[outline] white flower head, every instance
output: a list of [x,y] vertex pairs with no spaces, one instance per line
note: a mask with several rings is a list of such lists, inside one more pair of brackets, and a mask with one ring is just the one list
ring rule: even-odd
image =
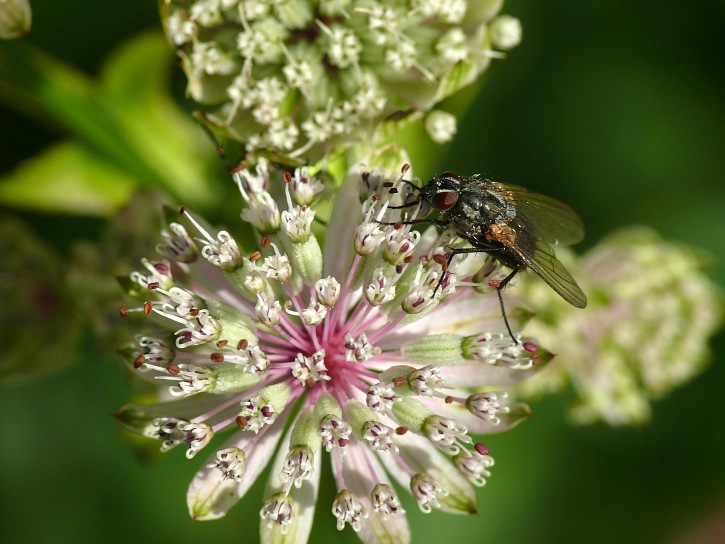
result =
[[[703,272],[707,266],[698,250],[667,241],[654,231],[643,227],[630,227],[611,234],[579,259],[569,252],[561,251],[563,262],[591,292],[598,295],[584,311],[572,312],[534,282],[523,280],[517,288],[530,304],[533,311],[550,311],[551,319],[532,320],[527,330],[533,333],[557,354],[557,364],[530,383],[519,384],[518,390],[526,395],[554,392],[571,383],[577,400],[568,415],[579,424],[602,422],[614,426],[647,424],[652,416],[652,400],[659,399],[701,372],[709,359],[708,338],[721,326],[723,315],[720,290]],[[597,365],[588,364],[595,358]]]
[[148,275],[138,272],[131,273],[130,278],[133,282],[137,283],[144,289],[159,289],[168,290],[173,287],[174,283],[170,265],[168,261],[152,262],[145,258],[140,261],[148,271]]
[[331,381],[325,362],[325,350],[321,349],[308,357],[299,352],[292,366],[292,375],[297,378],[304,384],[314,383],[323,380]]
[[246,462],[246,456],[244,450],[234,447],[217,451],[215,461],[207,464],[207,468],[216,468],[222,473],[223,480],[232,480],[238,483],[242,483]]
[[324,186],[320,180],[309,175],[309,171],[306,166],[301,168],[296,168],[290,182],[291,187],[292,197],[295,203],[300,206],[309,206],[318,194],[324,190]]
[[[405,513],[390,483],[390,475],[408,487],[424,512],[436,508],[460,513],[475,511],[475,486],[488,477],[489,464],[468,434],[504,430],[529,415],[526,410],[504,410],[504,393],[490,393],[490,380],[519,381],[540,366],[532,360],[542,352],[531,339],[520,344],[502,333],[503,326],[496,293],[476,291],[472,277],[479,270],[466,259],[453,260],[444,273],[440,263],[452,238],[432,228],[422,234],[409,224],[421,207],[399,207],[415,196],[415,188],[378,170],[358,166],[349,174],[345,190],[362,198],[343,198],[334,203],[323,245],[312,228],[305,240],[297,239],[286,225],[268,234],[253,213],[245,218],[262,235],[258,251],[240,258],[242,266],[225,268],[222,263],[237,262],[236,252],[221,250],[230,240],[195,221],[204,258],[189,262],[183,250],[159,272],[177,266],[184,271],[170,288],[153,288],[154,299],[135,310],[159,318],[170,326],[168,335],[141,334],[127,352],[134,369],[150,383],[163,387],[161,399],[185,398],[149,406],[130,404],[116,416],[130,429],[159,439],[164,450],[183,443],[193,457],[216,433],[231,432],[230,439],[211,455],[192,483],[187,499],[194,519],[219,518],[248,489],[272,458],[272,475],[261,512],[263,539],[288,532],[303,542],[308,538],[320,478],[319,461],[328,451],[339,494],[331,506],[339,526],[350,525],[361,534],[385,534],[382,524],[396,535],[409,534]],[[308,204],[296,203],[291,173],[285,191],[276,191],[265,163],[252,168],[238,167],[233,179],[247,203],[266,194],[269,209],[315,209],[314,191],[297,191]],[[148,260],[143,283],[159,270]],[[360,243],[360,225],[367,227],[367,240]],[[374,248],[368,244],[371,236],[380,237]],[[300,170],[300,181],[310,175]]]
[[249,0],[244,2],[209,0],[168,0],[162,4],[162,18],[169,41],[176,46],[188,79],[189,94],[197,101],[215,107],[207,116],[209,124],[254,149],[265,149],[290,159],[305,157],[318,161],[324,154],[369,138],[379,124],[390,121],[392,114],[405,111],[426,113],[445,98],[475,81],[489,66],[492,58],[502,56],[492,50],[509,50],[520,41],[520,23],[511,17],[495,17],[500,6],[481,0],[431,0],[364,2],[336,0],[322,2]]

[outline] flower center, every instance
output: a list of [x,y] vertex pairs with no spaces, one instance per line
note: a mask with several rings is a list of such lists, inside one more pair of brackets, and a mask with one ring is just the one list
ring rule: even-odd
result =
[[365,333],[360,333],[358,337],[353,336],[352,331],[361,329],[359,326],[352,328],[352,322],[348,319],[339,322],[334,314],[343,310],[339,308],[327,314],[328,323],[324,323],[312,330],[310,326],[298,325],[299,337],[309,338],[308,345],[298,351],[297,361],[309,368],[309,373],[300,371],[299,365],[293,365],[293,374],[298,373],[307,388],[313,388],[323,381],[327,390],[331,385],[333,389],[342,388],[344,382],[354,382],[360,379],[366,372],[361,364],[370,359],[380,351],[369,342]]

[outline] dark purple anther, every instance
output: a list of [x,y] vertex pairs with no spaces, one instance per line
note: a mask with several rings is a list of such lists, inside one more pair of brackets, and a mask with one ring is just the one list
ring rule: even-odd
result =
[[489,451],[487,447],[483,444],[481,443],[477,443],[474,445],[474,449],[481,455],[488,455]]

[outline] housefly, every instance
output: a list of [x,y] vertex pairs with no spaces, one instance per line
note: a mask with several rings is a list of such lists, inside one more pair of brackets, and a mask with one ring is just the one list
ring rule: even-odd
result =
[[472,246],[452,249],[442,264],[445,271],[456,255],[472,253],[486,253],[512,271],[503,280],[490,280],[489,285],[496,289],[506,327],[512,339],[516,340],[508,323],[501,293],[505,286],[522,270],[531,269],[567,302],[578,308],[585,308],[588,299],[571,275],[555,256],[552,244],[570,245],[580,241],[584,234],[584,227],[578,215],[568,206],[554,199],[522,187],[496,182],[479,175],[465,177],[446,171],[418,189],[418,198],[396,208],[406,208],[424,202],[431,210],[439,212],[435,219],[414,219],[405,223],[432,223],[444,229],[449,229]]

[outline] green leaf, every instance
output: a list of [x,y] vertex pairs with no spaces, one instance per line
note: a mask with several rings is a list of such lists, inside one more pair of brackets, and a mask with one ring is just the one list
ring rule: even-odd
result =
[[178,108],[169,92],[170,69],[174,64],[172,51],[160,32],[147,32],[124,44],[105,64],[101,78],[101,85],[106,96],[123,114],[120,120],[123,132],[131,148],[147,163],[156,170],[164,185],[171,192],[182,197],[185,204],[197,207],[211,204],[212,191],[208,180],[206,159],[211,145],[203,131],[190,115]]
[[45,122],[53,123],[77,138],[101,159],[108,160],[112,167],[141,186],[160,187],[172,196],[188,205],[203,208],[211,202],[212,192],[207,181],[206,164],[200,153],[205,144],[203,132],[174,105],[166,88],[173,57],[168,47],[159,34],[145,34],[125,45],[112,57],[104,72],[102,84],[97,82],[59,60],[19,43],[12,43],[0,50],[0,100]]
[[0,99],[44,122],[53,122],[82,140],[91,149],[106,157],[118,167],[143,183],[158,185],[159,181],[155,173],[130,148],[120,128],[120,119],[122,115],[95,87],[92,81],[79,71],[37,50],[30,48],[19,42],[13,42],[0,49]]
[[127,202],[135,187],[135,181],[84,147],[71,143],[63,143],[50,148],[34,158],[22,164],[14,171],[0,180],[0,204],[46,212],[106,217],[111,215]]

